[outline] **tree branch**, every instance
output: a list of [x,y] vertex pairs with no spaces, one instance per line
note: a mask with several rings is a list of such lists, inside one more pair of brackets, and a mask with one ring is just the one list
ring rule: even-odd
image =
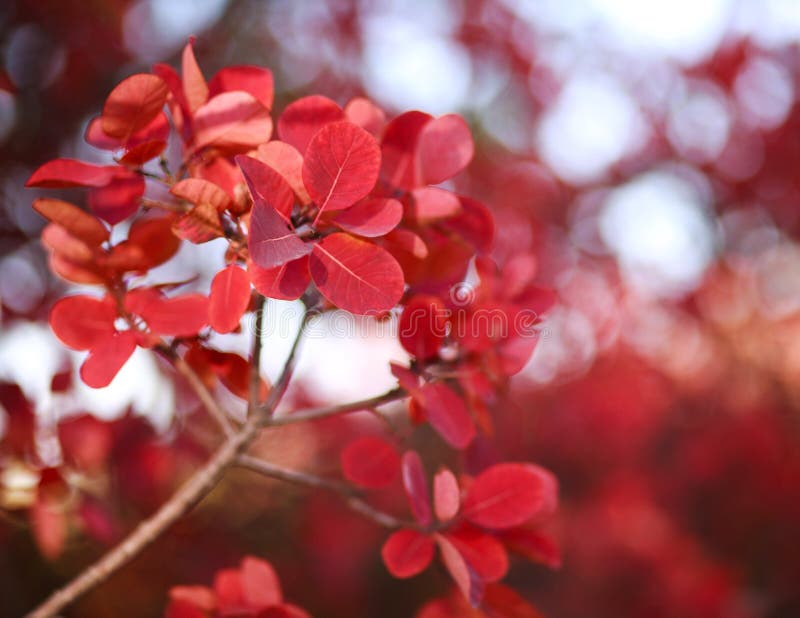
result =
[[262,343],[263,316],[265,301],[264,296],[258,294],[255,307],[254,337],[251,355],[251,369],[249,388],[248,415],[249,417],[260,404],[259,397],[261,381],[260,370]]
[[329,480],[312,474],[285,468],[245,454],[238,456],[235,463],[239,466],[271,478],[304,486],[332,492],[341,497],[347,506],[381,526],[393,529],[403,527],[418,529],[417,523],[403,521],[383,511],[378,510],[360,497],[352,487],[344,483]]
[[303,409],[277,417],[269,418],[268,425],[285,425],[309,421],[359,411],[367,410],[405,398],[409,395],[403,388],[398,387],[383,394],[369,398],[338,405]]

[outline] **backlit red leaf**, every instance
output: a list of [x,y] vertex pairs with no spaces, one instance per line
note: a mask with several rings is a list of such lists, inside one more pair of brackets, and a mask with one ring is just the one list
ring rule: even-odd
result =
[[123,331],[101,341],[93,346],[80,369],[80,376],[87,385],[93,388],[100,388],[108,385],[131,356],[136,347],[137,335],[132,331]]
[[188,108],[191,113],[195,113],[208,99],[209,93],[209,89],[196,60],[193,49],[193,45],[194,41],[191,39],[184,48],[182,54],[182,64],[181,68],[183,91]]
[[227,209],[231,205],[231,200],[227,193],[219,186],[206,180],[198,178],[187,178],[176,183],[170,190],[173,195],[196,205],[206,203],[210,203],[217,211],[221,212]]
[[78,350],[86,350],[109,338],[115,332],[114,323],[117,317],[116,302],[110,297],[97,298],[82,295],[64,297],[56,302],[51,310],[49,319],[50,325],[54,333],[65,345]]
[[380,149],[375,138],[363,129],[352,123],[344,121],[329,124],[320,129],[309,142],[304,158],[302,174],[305,187],[321,213],[327,210],[340,210],[348,207],[367,195],[373,188],[378,177],[380,166]]
[[244,600],[248,607],[255,609],[262,609],[282,602],[282,593],[278,577],[272,566],[268,562],[249,556],[243,559],[241,566],[241,587]]
[[474,145],[468,125],[461,116],[454,114],[449,114],[434,119],[424,125],[418,136],[416,148],[420,173],[420,184],[438,184],[456,175],[468,165],[474,154]]
[[157,294],[141,296],[134,291],[128,294],[125,300],[126,308],[141,316],[153,332],[161,335],[181,337],[190,337],[195,335],[209,323],[209,298],[200,294],[188,294],[171,298],[165,298]]
[[310,249],[288,226],[286,220],[293,204],[293,193],[283,177],[268,166],[253,157],[239,156],[236,160],[242,171],[254,202],[251,215],[248,242],[251,259],[261,268],[272,268],[298,258],[309,253]]
[[26,182],[26,187],[60,188],[75,187],[101,187],[107,185],[118,175],[128,173],[126,169],[119,166],[99,166],[72,159],[61,158],[52,160],[44,164],[35,171]]
[[377,237],[385,235],[397,226],[402,218],[403,208],[400,202],[391,198],[368,198],[357,203],[351,207],[337,214],[333,220],[336,225],[351,233],[366,237]]
[[393,576],[401,579],[411,577],[425,570],[429,565],[434,557],[435,549],[434,541],[428,536],[414,530],[403,529],[395,532],[387,539],[382,548],[381,553],[384,564]]
[[442,535],[436,534],[436,540],[443,563],[465,598],[473,607],[478,607],[484,594],[485,582],[468,563],[452,542]]
[[417,111],[411,111],[399,115],[386,126],[381,143],[382,160],[381,177],[391,185],[402,189],[409,190],[419,186],[416,147],[418,137],[424,126],[432,120],[431,115]]
[[421,458],[416,451],[408,451],[402,455],[401,468],[403,484],[413,515],[420,524],[424,526],[430,525],[432,518],[431,506],[428,486]]
[[362,97],[356,97],[348,102],[344,109],[347,120],[363,128],[376,137],[380,136],[386,121],[385,112],[371,101]]
[[277,126],[277,131],[281,140],[293,146],[303,155],[310,141],[321,128],[330,123],[345,120],[345,115],[342,109],[333,101],[323,96],[313,95],[296,100],[287,106],[278,121]]
[[310,203],[311,199],[303,183],[302,176],[303,156],[290,144],[276,140],[258,146],[257,158],[279,173],[288,183],[301,203],[306,204]]
[[347,479],[362,487],[373,489],[385,487],[391,484],[397,476],[400,468],[400,457],[395,447],[390,443],[382,439],[374,437],[364,437],[349,443],[342,453],[341,458],[342,471]]
[[212,280],[209,301],[209,324],[216,331],[220,333],[227,333],[236,329],[242,316],[248,307],[250,299],[250,282],[247,273],[241,268],[235,265],[229,265],[218,273]]
[[503,544],[490,535],[469,526],[462,526],[457,529],[445,535],[479,577],[486,582],[497,582],[507,574],[509,566],[509,559]]
[[548,487],[542,475],[524,464],[510,463],[503,463],[491,467],[475,478],[465,499],[462,512],[465,518],[477,525],[491,529],[503,529],[521,525],[535,516],[546,506],[551,498],[547,495],[554,490]]
[[444,383],[436,382],[423,386],[417,399],[421,405],[430,424],[452,447],[459,449],[465,449],[476,436],[476,428],[463,399]]
[[113,225],[127,218],[137,211],[139,207],[139,201],[145,190],[145,182],[143,176],[132,175],[125,177],[116,177],[107,185],[91,189],[88,196],[88,204],[91,210],[100,218]]
[[274,94],[274,82],[272,72],[268,69],[255,66],[241,65],[225,67],[216,74],[208,84],[209,93],[212,97],[222,92],[237,91],[244,91],[250,93],[267,109],[272,109]]
[[393,257],[383,249],[369,242],[358,239],[343,233],[331,234],[313,246],[309,264],[312,278],[323,295],[336,306],[356,314],[387,311],[396,305],[402,296],[404,284],[402,270]]
[[455,517],[460,507],[460,490],[458,482],[454,474],[448,468],[442,468],[435,476],[433,482],[433,494],[434,510],[439,521],[444,522],[449,520]]
[[448,312],[442,300],[435,296],[417,295],[405,304],[400,320],[398,330],[398,339],[406,351],[419,360],[427,360],[437,357],[447,332]]
[[283,300],[296,300],[305,292],[311,280],[308,263],[310,262],[307,255],[277,267],[266,269],[259,266],[252,261],[248,262],[248,271],[252,283],[256,290],[265,297]]
[[173,217],[150,216],[137,219],[132,225],[128,234],[128,239],[113,247],[108,263],[110,267],[122,272],[143,272],[161,264],[171,258],[178,250],[180,246],[180,239],[172,232]]
[[194,118],[195,146],[198,149],[211,146],[227,151],[241,152],[256,147],[269,139],[272,129],[272,122],[268,110],[251,94],[241,91],[220,93],[198,109]]
[[411,193],[413,198],[411,212],[411,216],[416,224],[424,226],[456,215],[461,212],[461,203],[458,197],[449,191],[435,187],[424,187],[415,190]]
[[73,236],[90,246],[96,247],[109,240],[109,231],[100,220],[73,204],[56,199],[46,198],[41,198],[33,201],[33,209],[50,221],[59,225]]
[[224,235],[220,215],[216,208],[210,202],[203,202],[195,207],[190,211],[176,219],[172,226],[173,232],[180,238],[198,244],[204,243]]
[[160,77],[150,74],[135,74],[120,82],[111,92],[107,98],[104,105],[101,118],[101,125],[104,133],[108,136],[124,142],[137,132],[147,126],[161,111],[166,101],[168,93],[168,86]]
[[561,555],[558,545],[552,537],[538,530],[516,527],[502,532],[499,537],[509,550],[531,561],[543,564],[551,568],[558,569],[561,565]]

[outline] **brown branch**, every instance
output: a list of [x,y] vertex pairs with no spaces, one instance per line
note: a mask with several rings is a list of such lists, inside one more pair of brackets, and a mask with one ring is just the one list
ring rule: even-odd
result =
[[279,417],[273,417],[268,421],[268,425],[285,425],[309,421],[359,411],[367,410],[405,398],[409,394],[403,389],[398,387],[380,395],[344,404],[299,410]]
[[141,523],[119,544],[63,587],[53,593],[40,605],[28,614],[26,618],[52,618],[78,598],[104,581],[144,550],[215,487],[225,472],[256,438],[264,424],[282,398],[293,373],[300,341],[308,318],[306,313],[282,372],[265,405],[258,408],[256,414],[252,414],[241,428],[224,442],[205,465],[192,476],[152,515]]
[[285,468],[248,455],[243,454],[238,456],[236,464],[242,467],[271,478],[304,486],[332,492],[341,497],[347,506],[381,526],[394,529],[402,527],[413,528],[419,528],[416,523],[401,520],[388,513],[377,509],[361,498],[353,488],[347,484],[327,479],[308,473]]
[[248,416],[254,413],[254,410],[260,405],[260,388],[261,384],[260,367],[262,346],[263,313],[265,304],[263,295],[258,294],[255,306],[255,320],[253,325],[254,333],[254,337],[251,356],[251,371],[249,389]]

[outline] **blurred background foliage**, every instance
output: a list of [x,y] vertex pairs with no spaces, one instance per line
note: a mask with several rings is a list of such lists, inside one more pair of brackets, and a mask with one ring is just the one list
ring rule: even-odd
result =
[[[341,103],[364,93],[393,113],[411,108],[465,114],[477,140],[477,156],[456,187],[488,204],[498,220],[497,260],[525,251],[537,256],[540,280],[559,294],[533,359],[495,407],[497,430],[467,453],[467,464],[478,468],[496,455],[534,461],[552,469],[561,481],[563,504],[557,527],[564,554],[560,571],[517,564],[509,581],[550,617],[790,618],[800,615],[800,109],[800,5],[794,0],[574,0],[333,0],[326,2],[275,0],[10,0],[0,5],[0,401],[6,442],[20,427],[21,409],[59,414],[57,394],[70,390],[71,358],[57,355],[43,319],[65,285],[50,275],[37,236],[44,222],[29,208],[34,194],[21,188],[32,168],[57,154],[102,161],[103,154],[81,143],[84,128],[116,81],[157,61],[174,62],[188,35],[197,34],[196,53],[207,76],[228,63],[260,64],[276,73],[276,115],[292,98],[318,92]],[[326,497],[280,487],[241,472],[137,561],[75,606],[67,616],[158,616],[170,585],[208,582],[213,572],[249,553],[274,562],[291,598],[321,617],[406,617],[447,583],[442,573],[399,582],[384,573],[377,550],[384,534]],[[202,458],[203,424],[168,417],[186,407],[180,386],[144,373],[152,396],[96,400],[85,409],[116,420],[101,424],[81,417],[65,430],[83,456],[98,497],[80,504],[80,528],[55,561],[42,558],[15,507],[25,503],[25,475],[3,446],[3,518],[0,522],[0,614],[17,616],[154,508]],[[275,459],[336,474],[339,438],[349,425],[340,421],[276,433],[258,447]],[[376,393],[357,368],[372,341],[328,346],[349,357],[336,378]],[[327,384],[311,380],[294,400],[323,401]]]

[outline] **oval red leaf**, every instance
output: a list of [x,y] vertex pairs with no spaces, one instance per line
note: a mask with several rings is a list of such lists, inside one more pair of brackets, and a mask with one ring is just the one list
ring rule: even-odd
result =
[[378,144],[374,137],[357,125],[346,121],[327,124],[315,134],[308,145],[304,158],[302,175],[305,186],[311,198],[317,205],[320,213],[329,210],[340,210],[350,206],[367,195],[374,186],[379,174],[381,157]]
[[444,565],[471,606],[476,607],[480,604],[486,584],[473,568],[468,564],[463,556],[447,538],[441,535],[436,535],[436,540]]
[[257,159],[245,156],[237,156],[236,161],[241,169],[253,199],[254,203],[251,215],[248,242],[251,259],[259,266],[269,269],[298,258],[309,253],[311,249],[287,227],[287,220],[293,204],[293,192],[281,175]]
[[509,567],[509,560],[507,552],[503,544],[493,537],[467,525],[445,535],[480,578],[487,582],[497,582],[507,574]]
[[231,200],[227,193],[219,186],[209,181],[198,178],[187,178],[176,183],[170,190],[173,195],[196,205],[206,203],[210,203],[217,211],[221,212],[227,209],[231,204]]
[[277,131],[281,140],[295,147],[302,155],[313,137],[321,128],[330,123],[345,120],[345,115],[342,109],[332,100],[324,96],[312,95],[297,100],[287,106],[278,121],[277,126]]
[[125,168],[118,166],[100,166],[86,163],[74,159],[60,158],[48,162],[39,167],[29,178],[24,186],[29,187],[56,188],[81,187],[101,187],[107,185],[118,175],[128,173]]
[[521,525],[533,517],[548,504],[548,488],[542,475],[523,464],[503,463],[491,467],[475,478],[465,499],[462,513],[466,519],[475,524],[490,529],[503,529]]
[[416,150],[420,172],[420,184],[438,184],[456,175],[468,165],[474,154],[474,144],[469,127],[461,116],[454,114],[449,114],[434,119],[427,123],[420,132],[417,142]]
[[33,208],[41,215],[50,221],[60,226],[73,236],[90,246],[96,247],[109,240],[109,232],[99,219],[70,203],[61,200],[48,198],[41,198],[33,201]]
[[382,160],[381,177],[392,186],[407,190],[411,190],[420,184],[418,180],[417,159],[415,155],[415,148],[419,134],[425,125],[433,119],[430,115],[419,111],[410,111],[402,114],[393,119],[386,127],[381,141]]
[[403,579],[411,577],[425,570],[432,561],[435,551],[435,544],[430,537],[417,531],[406,529],[402,529],[394,533],[387,539],[382,548],[381,553],[384,563],[391,574],[395,577]]
[[380,135],[386,122],[386,116],[383,110],[376,105],[371,101],[362,97],[356,97],[348,102],[345,108],[345,114],[348,120],[361,127],[376,137]]
[[218,273],[212,280],[209,299],[209,323],[212,328],[219,333],[228,333],[236,329],[249,304],[250,298],[250,282],[247,273],[241,268],[235,265],[230,265]]
[[283,597],[278,577],[274,569],[268,562],[248,555],[243,560],[241,566],[241,574],[240,579],[243,597],[248,607],[255,609],[262,609],[272,605],[276,605],[282,602]]
[[449,313],[442,300],[435,296],[417,295],[405,304],[398,328],[398,338],[403,348],[416,358],[423,361],[438,357],[439,352],[447,332]]
[[367,241],[360,240],[342,232],[327,237],[313,247],[309,263],[311,275],[315,283],[324,296],[336,306],[356,314],[387,311],[396,305],[403,293],[404,283],[402,270],[394,258],[385,250]]
[[129,311],[138,315],[144,319],[152,332],[162,335],[181,337],[191,337],[208,324],[209,308],[209,298],[200,294],[188,294],[171,298],[165,298],[156,290],[152,288],[141,288],[127,293],[125,300],[125,308]]
[[276,140],[258,146],[257,158],[279,173],[290,186],[301,203],[306,204],[310,203],[311,199],[303,183],[302,176],[303,156],[290,144]]
[[111,92],[106,100],[102,111],[101,126],[104,133],[108,136],[125,142],[134,134],[148,125],[161,111],[166,101],[169,90],[167,85],[160,77],[150,74],[135,74],[120,82]]
[[408,451],[402,456],[401,466],[403,485],[408,499],[409,505],[415,518],[421,525],[426,526],[430,525],[432,521],[430,498],[424,468],[419,454],[415,451]]
[[246,65],[224,67],[216,74],[208,84],[209,93],[212,97],[223,92],[238,91],[244,91],[254,96],[266,109],[271,109],[274,97],[274,83],[272,71],[261,67]]
[[96,344],[90,351],[89,355],[80,368],[80,376],[87,385],[93,388],[102,388],[109,384],[133,353],[136,347],[137,335],[132,331],[117,332],[112,336]]
[[466,448],[476,436],[476,428],[463,399],[444,383],[437,382],[427,384],[423,386],[417,399],[423,408],[428,421],[435,430],[440,434],[442,438],[455,448],[460,449]]
[[341,464],[344,475],[348,480],[364,488],[377,489],[385,487],[391,484],[397,476],[400,468],[400,457],[395,447],[390,443],[382,439],[374,437],[364,437],[351,442],[343,451],[341,455]]
[[207,102],[209,94],[209,90],[208,86],[196,60],[193,49],[193,39],[191,39],[184,48],[182,54],[182,64],[181,68],[182,80],[182,87],[185,100],[191,113],[195,113],[201,106]]
[[301,297],[311,281],[308,256],[304,256],[298,259],[287,262],[280,266],[267,269],[261,267],[251,261],[248,264],[248,271],[253,285],[257,291],[265,297],[283,300],[295,300]]
[[197,149],[211,146],[228,151],[242,151],[254,148],[268,140],[272,130],[272,122],[268,110],[251,94],[241,91],[220,93],[198,109],[194,119],[195,145]]
[[442,468],[435,476],[433,482],[433,492],[434,510],[439,521],[444,522],[454,518],[457,514],[460,506],[460,490],[458,482],[454,474],[448,468]]
[[82,295],[64,297],[56,302],[51,310],[49,318],[50,325],[54,333],[65,345],[78,350],[86,350],[111,337],[115,331],[114,324],[117,317],[117,306],[111,297],[98,298]]
[[461,212],[461,202],[455,194],[449,191],[435,187],[422,187],[411,192],[413,197],[411,215],[416,224],[423,226],[457,215]]
[[126,177],[116,177],[107,185],[91,189],[87,201],[90,208],[100,218],[113,225],[127,218],[136,212],[139,207],[139,201],[145,190],[145,182],[142,176],[135,175]]
[[337,226],[351,233],[366,237],[377,237],[385,235],[395,228],[401,221],[403,213],[403,206],[398,200],[390,198],[367,198],[336,215],[333,221]]

